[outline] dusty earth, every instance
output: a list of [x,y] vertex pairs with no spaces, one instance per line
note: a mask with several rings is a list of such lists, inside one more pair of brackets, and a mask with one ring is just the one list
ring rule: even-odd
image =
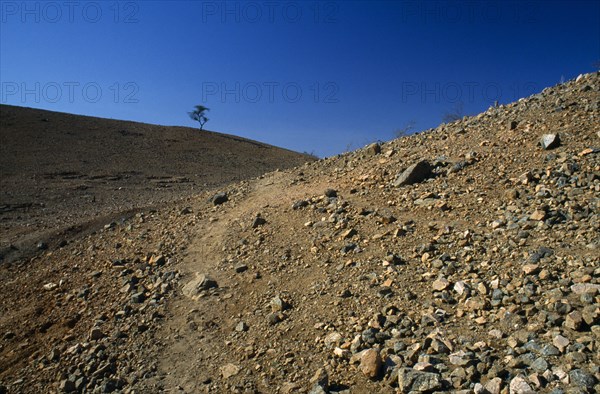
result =
[[292,167],[313,159],[307,156],[236,136],[184,127],[162,126],[90,117],[5,105],[0,105],[0,258],[13,260],[30,254],[37,243],[43,242],[52,247],[68,236],[105,222],[118,213],[129,216],[141,207],[155,206],[222,185],[261,175],[265,172]]
[[64,246],[39,251],[34,257],[0,265],[0,392],[275,393],[590,393],[600,392],[600,213],[600,73],[585,75],[509,105],[489,108],[485,113],[386,143],[371,145],[357,151],[200,192],[126,216],[113,216],[95,231],[71,237]]

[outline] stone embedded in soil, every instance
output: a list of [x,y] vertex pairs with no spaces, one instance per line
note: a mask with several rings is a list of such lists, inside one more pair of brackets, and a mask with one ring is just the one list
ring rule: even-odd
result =
[[289,309],[290,305],[288,302],[279,296],[275,296],[271,301],[270,304],[272,312],[280,312]]
[[281,322],[285,319],[285,315],[283,313],[279,312],[275,312],[267,315],[267,319],[270,325],[275,325]]
[[410,166],[399,175],[393,183],[394,186],[398,186],[409,185],[416,183],[421,182],[431,176],[432,172],[432,168],[428,161],[422,160]]
[[381,145],[378,143],[372,143],[366,147],[366,150],[369,154],[376,155],[381,153]]
[[329,188],[325,190],[324,194],[325,196],[330,198],[334,198],[338,196],[338,194],[337,190]]
[[545,134],[541,137],[540,142],[540,144],[542,148],[542,149],[546,150],[553,149],[559,146],[560,146],[561,141],[560,140],[559,134]]
[[182,293],[186,296],[193,299],[198,297],[201,293],[201,292],[209,289],[218,287],[217,282],[206,274],[196,273],[196,276],[182,288]]
[[375,379],[379,374],[380,369],[382,364],[382,360],[379,351],[376,349],[366,349],[362,354],[360,360],[360,369],[364,375],[371,379]]
[[252,223],[251,226],[254,229],[267,223],[266,219],[265,219],[259,214],[254,218]]
[[221,373],[224,379],[227,379],[238,374],[240,372],[240,368],[236,365],[231,363],[227,363],[229,364],[223,365],[220,369]]
[[214,205],[220,205],[228,201],[228,197],[227,193],[223,192],[221,192],[214,195],[211,200]]
[[91,340],[97,340],[101,339],[105,337],[105,335],[100,328],[96,327],[93,327],[90,331],[90,332],[89,336]]
[[400,393],[419,392],[431,392],[442,388],[442,383],[440,375],[436,373],[417,371],[411,368],[400,368],[398,371],[398,384]]

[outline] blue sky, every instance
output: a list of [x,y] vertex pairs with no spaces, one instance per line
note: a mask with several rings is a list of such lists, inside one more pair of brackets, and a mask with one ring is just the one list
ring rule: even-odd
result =
[[80,114],[168,125],[196,126],[186,115],[197,103],[210,107],[207,129],[239,135],[295,150],[329,156],[376,141],[393,139],[395,131],[413,122],[415,132],[439,125],[443,115],[461,103],[465,115],[484,111],[496,101],[508,103],[585,72],[597,71],[600,60],[600,1],[310,1],[76,1],[1,1],[0,32],[0,103]]

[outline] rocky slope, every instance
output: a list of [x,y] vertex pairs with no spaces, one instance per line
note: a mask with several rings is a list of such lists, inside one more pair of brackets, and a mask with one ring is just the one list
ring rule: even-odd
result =
[[[265,172],[292,167],[314,159],[305,155],[235,136],[190,128],[164,126],[83,116],[5,105],[0,106],[0,259],[14,259],[24,255],[40,241],[50,246],[64,241],[64,236],[57,236],[57,229],[71,233],[90,227],[80,225],[87,221],[94,227],[119,211],[135,213],[135,209],[163,203],[186,196],[195,195],[200,191],[261,175]],[[80,227],[74,231],[68,229],[75,225]]]
[[220,188],[221,196],[208,191],[162,207],[106,222],[103,228],[32,258],[0,266],[0,392],[249,393],[407,393],[411,392],[510,393],[592,393],[600,391],[600,252],[600,153],[600,74],[593,73],[548,89],[527,99],[415,135]]

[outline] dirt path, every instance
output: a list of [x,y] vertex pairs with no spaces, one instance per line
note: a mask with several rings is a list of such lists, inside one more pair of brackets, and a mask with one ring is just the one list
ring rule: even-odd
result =
[[[227,364],[231,353],[235,351],[231,333],[236,333],[236,325],[255,299],[269,280],[256,273],[245,275],[231,274],[229,257],[223,248],[229,244],[240,241],[240,232],[248,228],[253,217],[266,208],[278,208],[322,188],[323,184],[311,185],[311,191],[301,184],[289,188],[290,174],[273,173],[253,183],[252,190],[242,198],[231,201],[215,208],[211,215],[201,219],[195,231],[197,235],[188,248],[178,268],[184,275],[184,284],[195,276],[195,272],[208,274],[217,281],[219,288],[215,293],[195,301],[183,296],[178,297],[171,303],[170,317],[159,337],[165,339],[165,353],[160,357],[159,374],[165,376],[163,383],[165,391],[181,390],[187,393],[212,392],[223,387],[210,384],[222,377],[221,367]],[[249,375],[252,371],[241,372]]]

